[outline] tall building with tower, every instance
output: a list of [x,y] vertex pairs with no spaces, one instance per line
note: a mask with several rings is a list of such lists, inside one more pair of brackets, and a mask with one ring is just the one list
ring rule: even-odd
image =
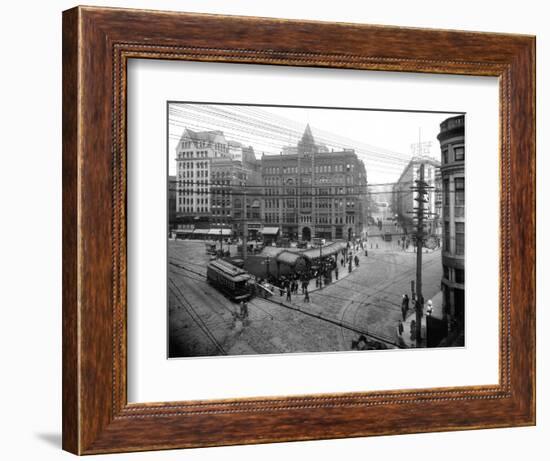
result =
[[417,205],[415,200],[416,195],[412,189],[415,185],[415,181],[419,179],[420,165],[424,165],[424,180],[429,187],[427,196],[428,200],[425,206],[426,216],[426,231],[430,234],[438,234],[439,229],[437,216],[440,211],[440,206],[438,203],[437,186],[440,180],[440,162],[428,156],[414,156],[404,169],[399,179],[393,186],[393,201],[392,205],[393,211],[397,216],[400,223],[410,229],[413,227],[413,211]]
[[444,311],[459,327],[463,327],[465,300],[464,296],[465,220],[465,145],[464,114],[444,120],[440,125],[440,131],[438,137],[441,147],[442,214],[443,234],[443,248],[442,253],[443,275],[442,280]]
[[364,236],[366,221],[367,176],[365,166],[352,148],[339,151],[330,150],[324,145],[316,142],[308,124],[297,146],[286,146],[280,155],[263,155],[261,159],[261,169],[264,188],[264,223],[269,226],[278,227],[282,237],[309,241],[314,237],[330,239],[350,239]]

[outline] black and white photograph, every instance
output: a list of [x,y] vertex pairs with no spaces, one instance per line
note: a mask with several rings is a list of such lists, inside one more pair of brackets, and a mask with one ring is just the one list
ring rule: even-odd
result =
[[465,1],[321,2],[223,0],[89,0],[84,4],[63,0],[54,2],[8,2],[3,9],[4,59],[2,197],[3,322],[2,347],[5,440],[2,444],[3,459],[68,460],[68,456],[111,455],[137,461],[266,461],[406,457],[414,461],[465,461],[486,453],[500,461],[513,461],[547,452],[550,433],[550,338],[544,331],[550,303],[550,187],[550,136],[545,128],[550,122],[550,31],[546,4],[532,0],[516,3]]
[[400,111],[351,108],[267,106],[259,105],[167,102],[168,131],[168,231],[167,262],[169,358],[402,349],[464,346],[465,304],[465,138],[464,113]]

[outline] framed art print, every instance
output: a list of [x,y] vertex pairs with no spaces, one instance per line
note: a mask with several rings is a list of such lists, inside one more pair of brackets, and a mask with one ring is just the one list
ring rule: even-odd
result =
[[535,234],[534,38],[526,36],[101,8],[77,7],[63,14],[63,447],[72,453],[85,454],[528,425],[535,424]]

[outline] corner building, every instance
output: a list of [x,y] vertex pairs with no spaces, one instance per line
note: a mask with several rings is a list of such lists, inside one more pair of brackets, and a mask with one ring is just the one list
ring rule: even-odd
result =
[[[195,131],[186,127],[176,148],[177,175],[176,220],[179,225],[194,225],[198,227],[211,227],[212,235],[217,235],[216,229],[225,229],[232,234],[241,235],[245,233],[243,226],[247,226],[247,230],[251,235],[258,231],[261,226],[261,181],[260,166],[255,156],[253,148],[244,146],[240,143],[226,140],[223,132],[218,130],[210,131]],[[248,189],[250,187],[250,193],[242,193]]]
[[316,143],[308,124],[297,146],[285,146],[280,155],[263,155],[261,159],[261,171],[264,188],[264,225],[279,227],[283,237],[308,241],[313,237],[329,239],[351,239],[364,236],[366,226],[367,178],[365,166],[353,149],[345,149],[341,151],[330,151],[325,145]]
[[443,227],[442,238],[443,242],[442,255],[443,274],[442,281],[443,301],[444,311],[450,321],[463,328],[465,301],[464,295],[465,281],[465,187],[465,144],[464,115],[447,118],[440,125],[440,132],[437,136],[441,146],[441,169],[443,213],[442,220]]

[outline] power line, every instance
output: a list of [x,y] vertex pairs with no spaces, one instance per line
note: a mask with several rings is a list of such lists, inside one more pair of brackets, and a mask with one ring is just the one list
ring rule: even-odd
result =
[[[301,138],[302,131],[295,127],[304,125],[253,107],[220,105],[212,104],[172,104],[169,110],[170,117],[169,122],[171,126],[183,128],[190,126],[197,130],[210,131],[215,127],[229,136],[242,143],[251,145],[258,144],[280,151],[283,146],[288,146],[291,141],[296,142]],[[323,145],[333,146],[339,149],[352,147],[359,158],[364,158],[369,165],[369,170],[393,172],[401,168],[411,160],[405,154],[374,146],[315,128],[315,139]],[[170,132],[170,138],[180,141],[181,137]]]
[[[195,105],[189,104],[183,106],[183,110],[171,109],[170,113],[184,119],[189,118],[208,123],[214,123],[218,126],[224,126],[230,129],[240,129],[245,132],[284,143],[290,138],[297,141],[301,138],[302,132],[291,127],[287,123],[285,128],[281,127],[285,125],[282,118],[277,118],[263,111],[256,111],[255,117],[251,117],[242,112],[242,107],[223,106],[232,107],[233,111],[222,109],[213,105]],[[322,143],[338,148],[346,148],[355,147],[362,152],[378,155],[384,154],[387,159],[392,159],[403,162],[409,162],[408,158],[403,154],[362,143],[358,141],[345,138],[341,136],[314,128],[316,135],[313,137]]]

